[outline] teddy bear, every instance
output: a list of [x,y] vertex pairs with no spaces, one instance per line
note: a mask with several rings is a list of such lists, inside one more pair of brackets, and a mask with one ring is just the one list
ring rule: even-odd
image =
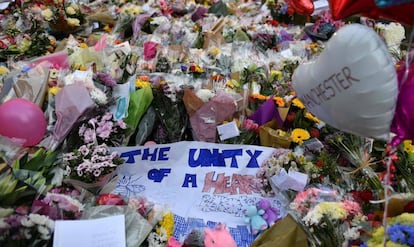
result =
[[255,235],[259,234],[263,230],[267,229],[268,225],[266,221],[262,216],[265,212],[263,209],[258,210],[257,206],[251,205],[246,210],[246,214],[247,218],[245,218],[245,222],[249,224],[250,224],[252,234]]
[[270,201],[266,199],[261,199],[258,203],[258,208],[264,210],[265,213],[264,213],[262,217],[265,219],[269,226],[273,225],[274,223],[280,219],[278,209],[272,207]]

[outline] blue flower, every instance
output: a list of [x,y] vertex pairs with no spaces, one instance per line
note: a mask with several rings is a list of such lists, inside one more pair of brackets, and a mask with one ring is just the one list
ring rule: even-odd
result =
[[396,224],[391,226],[387,229],[387,233],[389,236],[391,241],[395,242],[396,243],[405,244],[407,243],[406,234],[404,233],[404,229],[405,227],[399,224]]

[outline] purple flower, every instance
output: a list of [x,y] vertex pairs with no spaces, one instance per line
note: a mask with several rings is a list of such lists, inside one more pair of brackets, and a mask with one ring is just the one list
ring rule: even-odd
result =
[[112,120],[113,114],[110,112],[109,112],[105,114],[102,118],[103,121],[107,121]]
[[94,79],[97,79],[105,85],[112,88],[116,86],[117,84],[116,80],[109,74],[101,72],[96,72],[98,73],[94,74]]
[[118,120],[116,123],[117,127],[118,126],[122,129],[127,129],[127,127],[126,123],[122,120]]
[[84,134],[84,139],[85,143],[90,143],[94,141],[95,137],[95,132],[91,129],[87,129]]
[[84,156],[88,155],[90,151],[88,147],[85,145],[83,145],[77,150]]

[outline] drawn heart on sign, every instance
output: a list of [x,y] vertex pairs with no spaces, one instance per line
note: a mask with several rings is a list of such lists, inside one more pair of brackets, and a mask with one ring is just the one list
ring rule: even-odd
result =
[[316,60],[300,65],[293,74],[293,86],[299,98],[306,106],[309,111],[326,123],[343,131],[362,136],[388,140],[390,131],[390,125],[394,115],[398,92],[398,85],[396,73],[392,59],[385,44],[371,28],[358,24],[350,24],[339,29],[327,43],[326,47]]

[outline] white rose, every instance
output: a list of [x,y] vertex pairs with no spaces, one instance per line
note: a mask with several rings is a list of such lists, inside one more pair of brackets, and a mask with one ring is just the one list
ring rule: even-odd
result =
[[46,9],[42,11],[41,14],[46,21],[51,21],[53,18],[53,13],[50,9]]
[[75,9],[70,6],[66,8],[66,13],[69,15],[75,15],[76,13]]
[[71,26],[80,26],[80,20],[75,18],[67,18],[67,23]]

